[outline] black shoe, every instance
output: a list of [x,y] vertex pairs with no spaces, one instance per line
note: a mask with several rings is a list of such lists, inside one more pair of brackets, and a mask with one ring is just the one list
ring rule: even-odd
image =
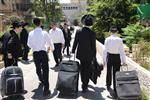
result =
[[70,57],[72,55],[68,54],[66,55]]
[[44,90],[43,95],[45,96],[49,96],[47,95],[51,94],[50,90]]
[[83,88],[82,93],[86,93],[88,90],[89,89],[84,89]]

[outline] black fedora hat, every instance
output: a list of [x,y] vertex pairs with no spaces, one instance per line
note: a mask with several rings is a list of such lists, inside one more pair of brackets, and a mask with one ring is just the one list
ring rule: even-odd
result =
[[21,22],[16,21],[12,22],[11,26],[12,24],[11,28],[21,27],[22,26]]
[[30,23],[25,22],[21,22],[22,27],[24,27]]
[[81,23],[87,26],[92,26],[96,20],[95,16],[91,14],[86,14],[88,15],[84,15],[81,19]]

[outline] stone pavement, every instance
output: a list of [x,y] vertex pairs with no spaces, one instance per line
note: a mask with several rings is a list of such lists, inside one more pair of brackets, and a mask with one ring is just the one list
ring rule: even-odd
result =
[[[42,88],[39,84],[39,82],[35,72],[35,67],[31,57],[29,64],[27,63],[19,62],[19,67],[21,67],[24,75],[24,84],[25,90],[28,92],[23,95],[24,96],[16,97],[12,97],[8,98],[8,97],[3,98],[3,100],[50,100],[48,99],[55,100],[64,100],[68,99],[71,100],[75,99],[80,100],[113,100],[109,93],[106,89],[105,83],[106,73],[106,69],[103,70],[101,76],[98,80],[97,84],[95,86],[90,80],[89,87],[89,91],[86,93],[85,94],[80,91],[82,91],[81,86],[81,81],[79,78],[79,91],[77,96],[75,97],[61,97],[59,96],[59,92],[55,90],[57,79],[58,71],[56,70],[51,69],[55,64],[52,53],[49,53],[49,60],[50,58],[49,65],[49,81],[50,85],[51,95],[44,97],[42,93]],[[1,73],[4,68],[0,69],[0,75]],[[0,95],[0,99],[2,99],[1,97]],[[67,59],[69,58],[64,58]]]

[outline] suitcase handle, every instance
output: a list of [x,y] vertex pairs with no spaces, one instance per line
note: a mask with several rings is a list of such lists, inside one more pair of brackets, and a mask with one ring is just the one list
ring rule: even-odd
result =
[[128,65],[122,65],[120,69],[120,71],[128,71]]
[[[73,59],[75,62],[75,53],[71,53],[70,51],[70,55],[73,54]],[[71,60],[71,56],[69,56],[69,62]]]

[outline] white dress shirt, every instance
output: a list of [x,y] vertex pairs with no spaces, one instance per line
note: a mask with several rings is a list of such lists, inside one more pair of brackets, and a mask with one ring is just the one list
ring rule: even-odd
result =
[[49,48],[53,51],[54,50],[54,46],[52,41],[50,37],[47,32],[42,30],[42,28],[38,27],[36,28],[32,31],[30,32],[28,37],[28,41],[27,45],[31,48],[33,52],[36,51],[41,51],[42,50],[47,51],[46,48],[47,50],[46,46],[51,47]]
[[50,31],[49,29],[49,34],[54,44],[55,43],[60,43],[64,44],[65,42],[63,33],[61,29],[57,28],[55,30],[51,29]]
[[116,54],[120,54],[121,64],[127,63],[126,62],[125,55],[123,43],[122,39],[115,34],[113,34],[107,38],[106,39],[104,45],[104,51],[103,55],[104,53],[103,58],[105,65],[107,62],[107,53]]

